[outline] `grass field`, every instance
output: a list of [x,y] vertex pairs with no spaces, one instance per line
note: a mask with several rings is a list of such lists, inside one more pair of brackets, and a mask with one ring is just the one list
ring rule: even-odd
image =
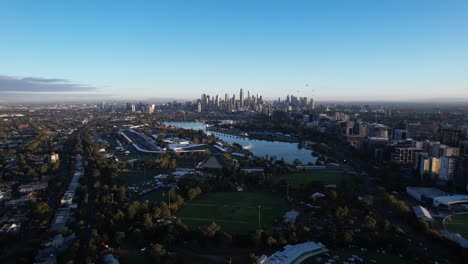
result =
[[230,233],[241,234],[245,234],[258,227],[258,205],[261,205],[260,213],[261,219],[261,224],[263,228],[269,227],[275,219],[281,220],[285,212],[288,211],[287,201],[268,193],[238,192],[220,192],[218,193],[208,193],[183,206],[177,214],[178,217],[191,228],[196,228],[200,226],[206,226],[215,221],[220,226],[222,230]]
[[274,181],[286,180],[291,186],[298,187],[305,184],[309,182],[316,181],[322,182],[324,184],[337,184],[341,182],[347,175],[342,173],[333,172],[315,171],[302,171],[298,172],[293,172],[280,174],[274,176]]
[[130,170],[122,174],[121,177],[127,184],[128,185],[139,184],[143,182],[153,178],[155,176],[161,174],[167,174],[168,172],[169,171],[159,170],[150,170],[148,169],[144,171],[142,170]]
[[168,190],[156,190],[158,191],[153,191],[141,196],[136,199],[137,201],[142,202],[148,201],[150,203],[156,203],[158,204],[163,201],[168,202]]
[[466,214],[462,214],[454,215],[447,217],[447,218],[444,223],[445,228],[450,232],[456,234],[460,234],[463,238],[468,239],[468,213]]
[[[410,263],[410,262],[399,257],[395,255],[383,254],[378,253],[374,251],[369,251],[363,252],[357,249],[349,249],[347,248],[343,249],[330,250],[330,256],[340,256],[336,263],[351,262],[346,260],[353,256],[351,255],[356,255],[363,258],[364,262],[354,262],[357,263],[373,263],[369,260],[374,260],[378,263]],[[304,261],[303,264],[319,264],[314,260],[318,257],[314,256]],[[323,261],[318,263],[326,263],[326,260],[330,258],[321,255]]]

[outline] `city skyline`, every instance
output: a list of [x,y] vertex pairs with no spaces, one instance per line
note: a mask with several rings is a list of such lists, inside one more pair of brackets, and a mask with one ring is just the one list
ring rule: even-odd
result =
[[57,2],[38,3],[33,1],[14,1],[0,10],[0,25],[0,33],[5,41],[0,42],[0,103],[35,101],[141,100],[151,98],[189,100],[197,98],[200,93],[217,94],[243,89],[262,93],[269,102],[286,94],[315,98],[319,101],[335,100],[342,101],[398,101],[454,98],[461,100],[468,97],[468,63],[467,4],[463,1],[393,1],[388,3],[369,1],[350,3],[343,1],[296,1],[287,4],[279,1],[191,2],[160,3],[82,2],[71,3]]

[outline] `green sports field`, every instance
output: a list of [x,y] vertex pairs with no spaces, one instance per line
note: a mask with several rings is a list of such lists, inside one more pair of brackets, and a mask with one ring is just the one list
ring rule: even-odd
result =
[[163,170],[151,169],[143,170],[139,170],[133,169],[135,170],[129,170],[121,175],[121,177],[128,185],[139,184],[140,184],[146,181],[153,179],[154,176],[161,174],[167,174],[170,172]]
[[343,173],[336,172],[316,171],[301,171],[299,172],[293,172],[280,174],[274,176],[274,181],[286,180],[288,184],[289,184],[295,187],[298,187],[313,181],[318,181],[324,184],[337,184],[341,182],[347,175]]
[[452,215],[448,217],[447,218],[444,223],[445,228],[450,232],[456,234],[460,234],[463,238],[468,239],[468,213],[466,214]]
[[158,204],[163,201],[164,201],[167,203],[169,202],[168,197],[168,190],[156,190],[158,191],[153,191],[141,196],[136,199],[137,201],[142,202],[148,201],[150,203],[154,203]]
[[245,234],[258,227],[258,205],[261,205],[260,214],[262,228],[267,228],[273,223],[275,219],[281,220],[285,212],[289,210],[286,200],[269,193],[237,192],[220,192],[216,193],[208,193],[183,206],[176,215],[186,224],[191,228],[195,228],[208,225],[212,222],[216,222],[221,228],[224,231],[235,234]]

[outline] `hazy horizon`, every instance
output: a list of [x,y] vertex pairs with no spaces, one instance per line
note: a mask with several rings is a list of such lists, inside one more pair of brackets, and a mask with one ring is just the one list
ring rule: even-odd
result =
[[454,100],[463,101],[468,99],[468,1],[364,1],[246,1],[144,2],[70,1],[13,1],[3,5],[0,11],[0,26],[0,34],[3,40],[0,44],[0,103],[64,101],[139,100],[166,98],[181,100],[194,100],[204,93],[212,95],[239,94],[239,89],[263,96],[270,101],[290,95],[312,97],[319,101],[387,101]]

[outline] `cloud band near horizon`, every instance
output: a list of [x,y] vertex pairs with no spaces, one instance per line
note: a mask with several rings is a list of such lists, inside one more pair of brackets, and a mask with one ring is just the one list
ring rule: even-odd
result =
[[73,92],[96,91],[98,88],[91,86],[73,83],[69,80],[65,79],[51,78],[23,77],[23,78],[0,75],[0,92],[34,93],[49,92]]

